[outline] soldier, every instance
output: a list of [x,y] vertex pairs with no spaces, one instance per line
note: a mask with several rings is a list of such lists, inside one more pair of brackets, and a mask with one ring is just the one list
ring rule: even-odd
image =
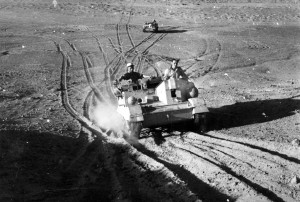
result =
[[[173,79],[177,80],[178,79],[182,79],[186,81],[190,80],[188,78],[188,77],[182,69],[182,68],[178,66],[179,59],[173,59],[172,62],[171,66],[167,69],[165,71],[163,77],[164,80]],[[170,88],[171,93],[171,97],[175,99],[176,99],[176,89],[175,87],[171,89]]]
[[123,80],[131,80],[133,83],[138,84],[138,80],[141,79],[146,78],[150,78],[150,76],[147,76],[140,73],[134,71],[134,65],[132,63],[128,63],[127,66],[127,73],[126,73],[122,76],[119,78],[119,82]]
[[179,79],[181,79],[188,80],[188,77],[182,69],[182,68],[178,66],[179,59],[178,61],[178,59],[173,59],[171,66],[167,69],[165,70],[164,75],[164,80],[166,80],[170,78]]

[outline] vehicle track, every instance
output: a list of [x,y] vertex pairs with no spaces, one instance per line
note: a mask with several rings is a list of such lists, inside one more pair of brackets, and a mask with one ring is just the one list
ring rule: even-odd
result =
[[[209,38],[207,39],[205,38],[203,43],[205,47],[204,51],[195,57],[194,58],[183,61],[185,63],[189,63],[186,68],[185,66],[184,69],[185,71],[190,72],[191,76],[200,74],[202,76],[212,73],[218,70],[218,64],[222,56],[223,49],[222,44],[220,41],[215,38]],[[200,67],[200,71],[198,70]]]
[[90,62],[87,61],[89,61],[88,56],[84,53],[80,52],[81,58],[82,56],[84,70],[85,72],[86,77],[89,85],[92,89],[95,95],[100,102],[102,102],[106,103],[106,101],[103,96],[102,94],[96,86],[88,69],[92,67]]
[[[253,197],[265,198],[271,201],[299,201],[299,196],[295,194],[298,188],[291,188],[288,180],[299,171],[294,167],[299,167],[299,160],[269,149],[264,148],[251,144],[219,138],[209,134],[201,135],[189,132],[182,136],[171,136],[166,138],[165,143],[159,146],[154,141],[149,138],[141,141],[147,150],[154,151],[158,158],[173,163],[180,162],[183,167],[194,174],[197,178],[202,180],[213,187],[218,190],[223,190],[223,194],[236,199],[246,194],[250,194]],[[211,198],[207,201],[220,201],[216,198]],[[201,192],[201,190],[193,190],[196,194]],[[203,200],[212,194],[207,195],[203,195]],[[188,179],[184,181],[189,185],[189,181],[193,179]],[[280,172],[274,173],[273,170],[279,170]],[[176,173],[179,175],[184,173]]]

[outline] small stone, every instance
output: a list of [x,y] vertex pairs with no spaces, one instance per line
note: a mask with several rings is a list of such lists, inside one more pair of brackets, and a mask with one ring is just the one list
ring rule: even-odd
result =
[[293,184],[298,184],[300,180],[297,176],[295,176],[291,179],[290,183]]
[[300,140],[299,139],[295,139],[291,141],[291,144],[294,146],[300,146]]

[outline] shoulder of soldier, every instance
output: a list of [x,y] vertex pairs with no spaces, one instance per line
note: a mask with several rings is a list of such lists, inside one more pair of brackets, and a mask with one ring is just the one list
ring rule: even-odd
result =
[[121,77],[126,78],[131,75],[129,74],[131,73],[126,72],[127,73],[123,74],[124,75]]
[[177,68],[178,71],[184,71],[179,65]]
[[138,72],[131,72],[131,74],[140,75],[142,74]]

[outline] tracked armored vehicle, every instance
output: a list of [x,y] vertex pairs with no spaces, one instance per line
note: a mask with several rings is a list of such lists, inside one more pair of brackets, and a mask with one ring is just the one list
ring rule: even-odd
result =
[[200,131],[204,131],[206,126],[206,114],[209,112],[204,100],[198,96],[198,90],[194,85],[194,83],[181,79],[177,79],[162,80],[159,76],[136,84],[124,81],[118,85],[118,89],[115,90],[115,94],[118,99],[118,106],[117,111],[122,115],[126,122],[132,138],[139,138],[140,134],[142,128],[154,128],[164,126],[169,126],[176,123],[188,121],[193,123],[196,130]]
[[150,32],[148,31],[153,32],[158,32],[158,24],[155,20],[151,22],[145,22],[143,26],[143,32]]

